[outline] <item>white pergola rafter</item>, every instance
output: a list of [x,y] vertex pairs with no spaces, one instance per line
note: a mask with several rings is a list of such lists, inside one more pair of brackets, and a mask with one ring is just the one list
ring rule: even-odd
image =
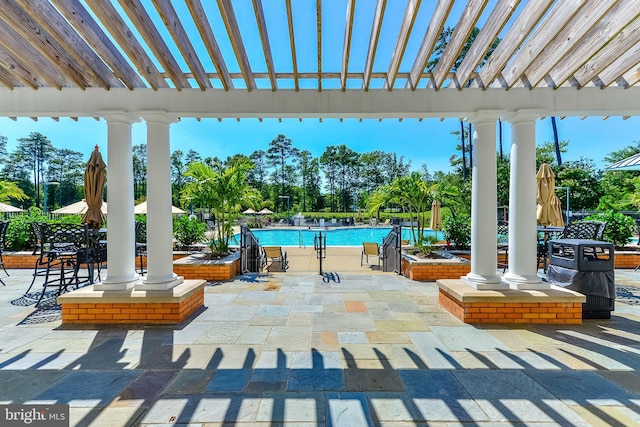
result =
[[[268,88],[276,92],[312,87],[318,91],[336,89],[347,90],[347,83],[359,80],[362,91],[410,89],[414,91],[437,91],[448,86],[463,91],[473,88],[509,89],[519,87],[542,89],[566,87],[629,88],[640,84],[635,69],[640,48],[640,1],[630,0],[443,0],[433,1],[409,0],[399,14],[396,2],[391,14],[386,0],[366,4],[351,0],[344,2],[344,13],[337,13],[333,2],[329,10],[325,0],[311,0],[316,14],[297,14],[294,27],[294,1],[282,0],[286,14],[272,15],[264,13],[271,2],[252,0],[253,13],[233,9],[240,6],[229,0],[208,1],[185,0],[186,8],[167,0],[156,0],[146,3],[129,0],[119,0],[120,9],[111,2],[70,0],[7,0],[0,5],[0,85],[9,88],[101,88],[107,90],[125,87],[131,90],[171,88],[178,91],[197,87],[206,92],[220,86],[226,90],[247,92]],[[340,65],[327,69],[325,56],[332,53],[322,49],[324,31],[345,26]],[[391,54],[383,61],[376,57],[385,25],[389,19],[401,19],[396,34],[385,34],[386,44],[393,43]],[[265,65],[252,65],[247,49],[248,45],[261,47]],[[277,28],[287,28],[288,45],[275,45],[269,35]],[[302,53],[317,58],[317,69],[300,69]],[[368,39],[354,36],[353,29],[357,22],[371,28]],[[453,29],[447,46],[437,43],[446,25]],[[276,50],[289,61],[284,70],[279,68],[272,56]],[[351,59],[356,50],[365,58],[355,69]],[[217,40],[229,40],[233,52],[223,52]],[[417,19],[429,12],[427,25],[413,26]],[[308,45],[309,35],[301,31],[315,33],[316,45]],[[214,28],[211,20],[218,15],[224,24]],[[197,28],[197,34],[187,34],[187,28]],[[470,42],[469,37],[477,28],[477,36]],[[451,16],[455,6],[461,16]],[[363,22],[360,14],[371,13]],[[258,31],[243,31],[253,25]],[[269,83],[257,85],[256,78]],[[283,80],[293,81],[291,89]]]

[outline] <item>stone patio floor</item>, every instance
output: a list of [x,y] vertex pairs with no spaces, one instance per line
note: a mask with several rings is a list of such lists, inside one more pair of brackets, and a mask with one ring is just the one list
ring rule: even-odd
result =
[[619,295],[611,320],[585,320],[582,325],[475,326],[463,324],[438,306],[436,283],[417,283],[397,275],[363,269],[344,273],[334,271],[324,276],[310,272],[297,272],[243,275],[230,282],[208,284],[205,291],[205,308],[179,327],[62,327],[54,297],[35,310],[33,297],[23,295],[31,278],[31,270],[11,270],[0,290],[0,403],[69,404],[71,425],[122,426],[134,425],[245,426],[382,426],[607,425],[640,425],[640,274],[628,270],[615,272]]

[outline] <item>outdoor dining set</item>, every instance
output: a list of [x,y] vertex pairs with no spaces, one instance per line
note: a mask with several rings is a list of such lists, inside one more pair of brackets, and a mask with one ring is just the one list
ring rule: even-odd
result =
[[[87,224],[33,222],[31,225],[35,242],[34,255],[38,255],[34,268],[33,278],[25,294],[27,296],[39,277],[44,277],[42,288],[37,300],[36,307],[40,304],[50,287],[58,288],[58,294],[67,291],[69,287],[77,288],[84,284],[93,283],[96,277],[100,280],[100,272],[107,259],[106,230],[102,229],[97,230],[89,228]],[[86,274],[81,273],[81,268],[86,268]]]

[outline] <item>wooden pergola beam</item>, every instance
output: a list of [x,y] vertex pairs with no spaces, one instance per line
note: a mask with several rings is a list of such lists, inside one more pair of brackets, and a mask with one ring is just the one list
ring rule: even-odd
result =
[[267,69],[269,76],[272,91],[277,91],[277,82],[275,74],[273,58],[264,13],[261,0],[253,0],[253,5],[257,24],[261,40]]
[[220,49],[205,12],[200,0],[186,0],[186,3],[197,29],[211,59],[218,73],[218,77],[225,91],[233,88],[233,84]]
[[389,91],[393,90],[399,67],[405,52],[408,41],[420,6],[421,0],[408,0],[404,16],[398,37],[392,55],[387,74],[386,87]]
[[245,81],[248,91],[252,91],[256,86],[252,71],[238,25],[234,10],[230,0],[217,0],[218,6],[237,60]]
[[110,68],[119,79],[130,89],[148,87],[141,78],[129,64],[112,42],[98,25],[92,16],[77,0],[51,0],[58,10],[63,14],[65,18],[86,41],[91,47]]
[[602,0],[598,2],[589,4],[582,7],[562,29],[554,39],[550,41],[540,54],[533,61],[525,70],[525,74],[532,87],[537,86],[561,60],[563,55],[570,51],[580,42],[581,38],[591,30],[598,20],[610,10],[615,4],[617,0]]
[[16,57],[10,52],[0,46],[0,69],[2,69],[3,81],[7,87],[12,88],[11,84],[15,84],[17,86],[27,85],[35,89],[46,85],[45,82],[41,81],[36,73],[26,64],[20,59]]
[[453,32],[452,36],[437,64],[433,72],[434,77],[432,78],[433,85],[436,89],[440,88],[442,84],[451,71],[453,65],[474,28],[479,17],[489,0],[469,0],[458,23]]
[[365,64],[363,79],[362,89],[368,92],[374,62],[377,49],[387,0],[377,0],[372,27]]
[[204,68],[175,10],[170,0],[152,0],[156,8],[160,13],[162,20],[193,74],[201,90],[212,88],[212,85],[207,76]]
[[[487,89],[504,68],[509,60],[542,18],[555,0],[541,0],[536,2],[528,2],[524,7],[516,19],[480,71],[474,81],[478,86]],[[500,80],[505,80],[501,74]]]
[[355,0],[348,0],[346,11],[345,27],[344,36],[341,71],[340,82],[340,87],[342,91],[346,91],[346,85],[349,59],[350,55],[351,40],[355,10]]
[[[629,1],[627,2],[618,2],[583,38],[577,46],[570,50],[549,74],[550,78],[554,81],[556,88],[560,86],[584,66],[591,66],[596,67],[600,72],[601,63],[597,63],[588,64],[589,60],[594,57],[610,42],[615,39],[615,44],[622,43],[621,49],[628,48],[626,37],[617,37],[628,25],[640,15],[640,1]],[[637,33],[634,31],[628,35],[630,39],[637,39]],[[610,36],[603,38],[603,34]],[[621,51],[617,51],[618,56]]]
[[443,30],[447,18],[453,6],[454,0],[438,0],[434,13],[425,34],[418,53],[414,61],[407,84],[412,90],[416,90],[419,82],[423,75],[424,70],[431,55],[438,39]]
[[189,83],[183,73],[172,54],[141,3],[134,0],[118,0],[127,15],[148,46],[167,73],[177,90],[190,87]]
[[477,66],[482,62],[486,54],[509,19],[519,4],[521,0],[500,0],[495,7],[477,36],[455,74],[458,87],[460,88],[464,87]]
[[96,16],[121,48],[136,67],[140,75],[148,81],[150,86],[154,89],[165,88],[169,87],[168,83],[166,82],[149,56],[130,30],[128,26],[110,2],[95,1],[87,3]]
[[298,71],[297,62],[297,57],[295,39],[295,35],[293,21],[293,16],[291,0],[286,0],[286,6],[288,26],[290,46],[291,50],[294,83],[295,91],[299,91]]

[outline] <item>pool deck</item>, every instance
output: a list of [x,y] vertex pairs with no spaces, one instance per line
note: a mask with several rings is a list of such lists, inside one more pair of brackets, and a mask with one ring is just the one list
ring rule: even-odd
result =
[[359,248],[330,249],[325,271],[335,273],[324,276],[293,270],[317,262],[310,249],[287,248],[291,266],[288,273],[248,274],[223,283],[213,282],[205,287],[205,308],[179,326],[62,327],[59,310],[52,299],[36,310],[33,299],[23,295],[31,278],[31,270],[10,270],[0,296],[0,402],[5,403],[69,404],[72,426],[275,426],[485,426],[506,425],[566,426],[639,425],[640,419],[640,272],[616,270],[618,297],[611,320],[585,320],[582,325],[479,326],[461,323],[439,306],[436,283],[414,282],[396,274],[360,267]]

